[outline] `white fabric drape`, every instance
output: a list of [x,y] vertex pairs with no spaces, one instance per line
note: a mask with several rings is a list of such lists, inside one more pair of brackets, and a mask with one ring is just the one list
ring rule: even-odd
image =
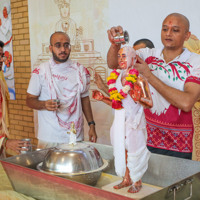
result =
[[[118,176],[123,177],[125,174],[126,168],[125,149],[128,151],[127,166],[130,172],[130,176],[133,182],[133,183],[140,180],[147,169],[148,165],[148,161],[150,156],[150,152],[148,150],[146,146],[146,123],[143,108],[140,104],[136,104],[129,95],[123,101],[122,99],[124,109],[119,110],[115,110],[114,121],[111,128],[111,143],[113,147],[115,162],[115,170]],[[122,87],[121,81],[121,74],[118,78],[116,85],[119,92]]]

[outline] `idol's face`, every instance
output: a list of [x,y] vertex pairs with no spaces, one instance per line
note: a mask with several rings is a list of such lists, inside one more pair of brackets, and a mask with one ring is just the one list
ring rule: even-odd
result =
[[120,49],[118,53],[118,60],[119,68],[125,70],[123,69],[127,69],[127,57],[126,52],[122,49]]
[[173,16],[169,16],[163,21],[161,33],[161,39],[163,44],[165,48],[169,49],[173,49],[175,50],[181,48],[183,48],[184,41],[188,40],[190,36],[190,32],[188,31],[184,22],[180,17],[175,16],[171,15]]
[[71,50],[70,41],[69,37],[66,34],[62,33],[58,33],[54,34],[51,40],[51,46],[50,44],[49,48],[52,53],[53,57],[54,60],[57,64],[62,63],[67,61],[70,55]]
[[118,62],[119,68],[124,70],[127,69],[132,66],[134,59],[134,58],[129,55],[131,54],[127,52],[127,51],[122,48],[122,49],[119,50],[118,55]]

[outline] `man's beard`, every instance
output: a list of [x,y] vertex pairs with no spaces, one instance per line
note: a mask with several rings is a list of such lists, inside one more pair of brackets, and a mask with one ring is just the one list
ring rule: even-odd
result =
[[62,59],[58,58],[56,54],[52,51],[53,59],[58,62],[63,63],[67,61],[69,57],[70,53],[65,59]]

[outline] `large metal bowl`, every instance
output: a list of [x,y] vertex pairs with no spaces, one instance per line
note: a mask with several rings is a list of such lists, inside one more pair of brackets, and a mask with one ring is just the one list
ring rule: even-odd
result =
[[92,146],[82,143],[77,143],[76,145],[68,144],[63,144],[55,148],[49,150],[49,151],[45,157],[43,162],[42,162],[37,165],[37,169],[43,172],[50,174],[67,178],[72,180],[91,185],[95,185],[100,177],[101,175],[102,170],[106,168],[108,164],[108,162],[107,161],[102,159],[97,149]]

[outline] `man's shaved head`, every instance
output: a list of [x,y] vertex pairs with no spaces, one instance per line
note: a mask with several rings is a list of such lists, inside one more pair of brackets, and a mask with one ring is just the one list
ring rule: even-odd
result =
[[188,18],[183,15],[179,13],[172,13],[170,14],[164,19],[163,24],[167,18],[171,17],[175,17],[180,19],[180,21],[181,19],[184,24],[186,31],[187,32],[188,32],[190,28],[190,24]]
[[58,32],[54,32],[50,37],[50,44],[52,44],[52,39],[57,35],[65,35],[69,40],[70,42],[70,39],[68,35],[64,32],[60,31],[56,31]]

